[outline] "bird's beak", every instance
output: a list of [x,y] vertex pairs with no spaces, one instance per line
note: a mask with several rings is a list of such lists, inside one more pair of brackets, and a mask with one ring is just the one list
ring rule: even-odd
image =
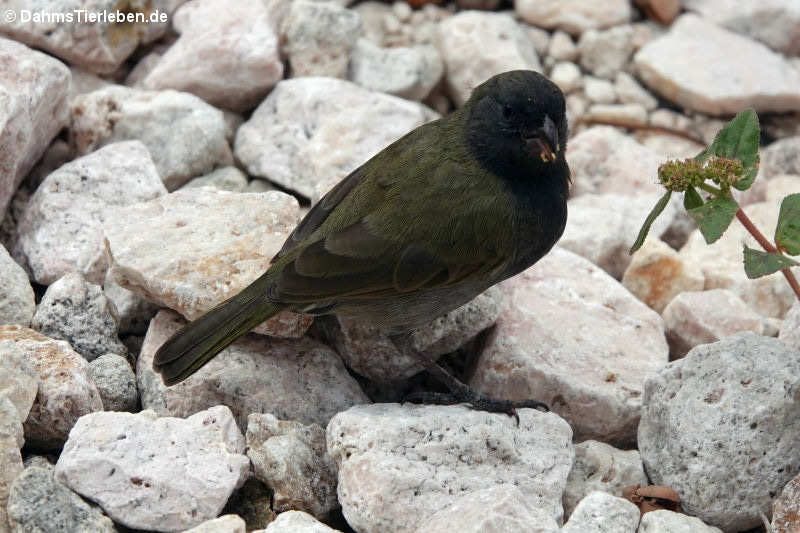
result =
[[556,160],[560,147],[557,127],[551,118],[547,114],[542,127],[525,136],[526,145],[533,155],[539,156],[544,163],[551,162]]

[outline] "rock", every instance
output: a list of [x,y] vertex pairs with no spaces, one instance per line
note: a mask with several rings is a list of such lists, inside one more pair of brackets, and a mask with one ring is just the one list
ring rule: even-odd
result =
[[265,528],[277,517],[271,508],[272,491],[268,487],[251,475],[242,487],[234,491],[223,510],[224,514],[235,514],[244,519],[248,531]]
[[348,65],[355,44],[361,33],[361,20],[356,12],[330,2],[316,2],[304,0],[294,0],[288,8],[288,13],[281,23],[280,30],[282,43],[281,48],[282,52],[288,59],[292,77],[315,76],[324,76],[338,78],[346,78]]
[[4,288],[0,295],[0,324],[15,324],[23,326],[29,326],[35,310],[35,300],[34,293],[25,270],[11,257],[5,247],[0,244],[0,277],[3,281]]
[[699,291],[703,290],[705,278],[702,272],[697,266],[687,264],[679,253],[656,237],[650,236],[633,256],[622,277],[622,284],[626,288],[640,300],[660,314],[674,297],[686,291]]
[[[635,197],[618,194],[589,194],[573,197],[569,202],[569,220],[559,245],[588,259],[616,279],[621,279],[632,258],[628,251],[635,240],[641,225],[658,200],[657,196],[648,194]],[[675,203],[670,203],[651,229],[651,234],[656,237],[667,231],[677,214],[677,207]]]
[[48,147],[25,179],[25,183],[33,192],[42,183],[47,176],[76,157],[71,147],[63,140],[56,138]]
[[639,452],[635,450],[622,451],[602,442],[590,440],[575,445],[575,460],[568,477],[563,497],[564,512],[567,517],[571,515],[578,504],[591,494],[601,491],[617,497],[622,496],[623,489],[629,486],[638,485],[647,486],[648,482]]
[[646,109],[641,104],[594,104],[589,109],[588,113],[586,113],[586,119],[592,121],[612,123],[624,127],[633,127],[646,126],[648,122],[648,117]]
[[617,73],[624,68],[633,52],[633,28],[629,25],[620,25],[607,30],[600,31],[592,29],[582,33],[577,45],[580,56],[580,63],[583,68],[600,78],[613,79]]
[[119,335],[145,335],[148,324],[160,307],[149,302],[138,294],[122,287],[114,281],[109,270],[103,285],[103,293],[114,306],[119,322]]
[[790,0],[772,0],[744,5],[731,0],[683,0],[684,7],[719,25],[732,31],[762,42],[771,48],[787,55],[800,55],[800,6]]
[[613,127],[605,126],[594,126],[581,132],[570,140],[567,150],[567,159],[572,173],[573,185],[571,193],[572,197],[589,192],[598,194],[607,193],[614,193],[631,196],[636,196],[647,193],[663,195],[664,190],[657,180],[657,171],[664,158]]
[[532,44],[519,24],[509,14],[478,11],[465,11],[448,18],[439,24],[438,35],[438,45],[446,67],[446,81],[449,94],[457,106],[464,105],[474,88],[494,75],[507,71],[517,69],[542,70],[538,55]]
[[565,61],[574,62],[579,58],[580,52],[570,36],[565,31],[557,30],[549,41],[547,55],[557,61]]
[[740,331],[751,331],[759,335],[763,333],[762,317],[751,310],[741,298],[731,291],[723,289],[716,289],[705,291],[692,291],[679,293],[662,311],[672,360],[682,357],[695,346],[715,342]]
[[785,197],[800,190],[800,175],[793,175],[781,174],[775,176],[766,182],[765,193],[766,201],[769,202],[780,204]]
[[91,283],[78,273],[72,272],[66,274],[49,286],[42,299],[33,318],[31,327],[50,338],[67,341],[74,350],[90,361],[107,352],[126,354],[127,350],[118,337],[118,320],[114,306],[105,296],[100,286]]
[[245,166],[249,175],[264,178],[308,197],[319,196],[371,157],[412,129],[437,117],[436,113],[418,103],[364,89],[344,80],[311,77],[286,80],[279,83],[245,123],[236,132],[235,155]]
[[437,512],[473,492],[502,485],[519,487],[529,505],[558,521],[562,515],[560,498],[573,457],[570,428],[559,416],[528,409],[519,410],[519,427],[512,417],[472,410],[462,406],[422,406],[390,404],[375,404],[352,408],[335,416],[327,427],[328,450],[339,468],[338,496],[347,522],[357,531],[368,533],[391,530],[400,533],[415,531]]
[[[684,14],[672,24],[668,33],[644,46],[635,56],[634,61],[642,80],[652,89],[667,99],[689,109],[712,115],[733,114],[746,107],[753,107],[757,112],[794,110],[800,108],[800,72],[789,65],[784,58],[763,45],[724,29],[693,14]],[[712,70],[707,65],[715,65]]]
[[[759,178],[768,180],[778,175],[785,174],[800,175],[800,136],[794,136],[775,141],[760,152],[761,161]],[[755,184],[758,184],[760,180],[756,180]]]
[[366,39],[361,38],[356,42],[349,68],[349,79],[365,88],[414,100],[421,100],[427,97],[443,76],[444,65],[437,49],[432,46],[382,48],[375,45]]
[[632,18],[632,11],[630,3],[626,0],[612,0],[599,4],[590,0],[514,0],[516,14],[527,23],[550,29],[559,28],[574,36],[579,35],[588,30],[606,28],[626,23]]
[[17,478],[11,487],[8,506],[9,521],[12,533],[46,533],[59,531],[66,532],[90,531],[100,533],[117,533],[114,523],[96,507],[89,504],[54,478],[53,470],[39,467],[28,467]]
[[522,531],[530,533],[558,533],[560,529],[557,523],[548,512],[534,506],[518,487],[507,484],[470,492],[458,498],[455,502],[434,514],[417,529],[415,533],[449,533],[455,531],[462,533],[481,533],[485,532],[500,533],[514,533]]
[[584,92],[589,101],[594,103],[611,104],[615,102],[617,98],[616,92],[614,86],[607,80],[590,76],[586,76],[584,80]]
[[[48,146],[53,138],[67,122],[66,100],[70,84],[70,73],[66,66],[51,57],[10,40],[0,38],[0,87],[4,96],[0,109],[0,143],[4,148],[0,154],[0,221],[4,217],[15,191]],[[0,32],[4,31],[5,16],[0,23]],[[16,13],[15,9],[8,9],[3,13]]]
[[[122,5],[114,0],[83,0],[42,4],[33,0],[12,0],[11,4],[6,3],[4,7],[9,8],[0,22],[0,33],[30,46],[42,49],[66,61],[83,67],[93,72],[109,74],[114,72],[139,45],[150,42],[164,35],[168,27],[168,15],[165,11],[153,8],[153,3],[135,0]],[[123,24],[113,19],[119,12],[126,18]]]
[[113,353],[107,353],[93,360],[88,367],[90,377],[97,388],[103,403],[104,411],[124,411],[133,412],[137,410],[138,404],[138,393],[136,385],[136,377],[130,365],[124,357]]
[[381,383],[407,378],[423,370],[414,351],[423,353],[427,358],[435,361],[441,356],[455,351],[486,329],[492,326],[500,313],[502,304],[502,294],[497,288],[490,288],[473,300],[417,329],[407,337],[398,338],[389,331],[380,329],[358,320],[341,317],[336,318],[338,327],[333,329],[330,336],[333,345],[348,366],[368,379]]
[[223,351],[195,374],[177,385],[166,387],[151,366],[155,351],[185,323],[174,313],[161,310],[152,321],[138,360],[136,371],[142,406],[164,415],[185,416],[221,403],[231,408],[241,428],[246,429],[248,415],[252,413],[270,413],[283,420],[294,420],[303,424],[315,423],[324,427],[333,415],[354,405],[369,402],[355,380],[350,376],[336,353],[328,347],[307,337],[296,340],[285,340],[253,335],[241,339]]
[[614,81],[614,88],[619,101],[624,104],[637,104],[642,106],[648,111],[652,111],[657,108],[658,103],[657,99],[646,90],[629,74],[623,71],[618,71]]
[[561,529],[561,533],[635,533],[639,523],[640,513],[638,508],[628,500],[614,496],[602,491],[596,491],[589,494],[580,501],[565,526]]
[[795,302],[786,316],[779,333],[778,338],[785,343],[797,350],[800,350],[800,303]]
[[245,522],[240,516],[229,514],[205,522],[184,532],[187,533],[246,533],[246,526]]
[[772,533],[795,533],[800,525],[800,476],[796,476],[788,482],[773,503],[772,510]]
[[312,516],[304,512],[298,511],[288,511],[279,515],[273,522],[268,525],[266,529],[255,531],[252,533],[340,533],[339,530],[335,530],[318,521]]
[[719,528],[706,525],[703,521],[698,518],[667,510],[657,510],[643,514],[638,531],[640,533],[723,533]]
[[227,3],[220,0],[201,0],[187,3],[178,10],[172,18],[172,26],[181,36],[169,47],[155,66],[142,80],[142,86],[147,89],[173,89],[192,93],[215,106],[238,111],[254,108],[283,76],[283,65],[278,54],[278,40],[266,5],[262,2]]
[[20,449],[24,443],[23,428],[16,407],[0,389],[0,531],[8,532],[8,520],[6,509],[10,487],[14,481],[23,471],[23,462]]
[[[743,244],[752,248],[761,249],[756,242],[738,221],[733,221],[721,238],[712,244],[707,244],[698,230],[694,230],[690,235],[685,245],[681,248],[680,253],[686,263],[700,267],[705,277],[705,289],[722,288],[731,290],[746,302],[751,309],[765,316],[780,318],[784,316],[796,298],[782,274],[778,273],[756,279],[747,279],[742,264],[742,252]],[[764,231],[769,231],[776,226],[779,210],[779,204],[766,202],[747,205],[743,210],[757,227]],[[800,275],[800,268],[794,268],[795,276]]]
[[61,448],[71,428],[82,415],[102,410],[102,403],[97,389],[89,377],[87,361],[71,349],[68,343],[51,339],[32,330],[17,326],[0,326],[0,342],[7,340],[11,341],[22,351],[37,373],[39,382],[38,393],[24,424],[24,428],[27,445],[35,449],[52,450]]
[[661,318],[631,295],[621,285],[588,261],[564,249],[556,248],[531,268],[501,284],[507,303],[488,340],[469,384],[490,397],[512,400],[538,399],[571,423],[576,440],[599,439],[613,444],[626,445],[633,442],[640,414],[642,387],[646,376],[662,367],[668,361],[668,350]]
[[165,417],[160,419],[151,409],[138,413],[100,412],[82,417],[71,432],[55,467],[56,478],[73,490],[99,504],[117,522],[133,529],[156,529],[160,531],[182,531],[217,516],[234,489],[245,482],[250,462],[244,454],[245,442],[229,409],[221,405],[197,413],[185,419]]
[[796,416],[799,398],[790,392],[800,386],[800,351],[794,350],[778,340],[748,332],[732,335],[716,343],[697,346],[684,358],[671,363],[646,379],[641,420],[638,431],[638,446],[652,483],[670,486],[679,493],[684,511],[726,531],[735,532],[749,529],[761,524],[759,513],[768,513],[772,498],[800,468],[800,420]]
[[580,70],[576,64],[564,61],[555,64],[550,74],[550,78],[565,94],[576,90],[582,87],[584,82]]
[[291,510],[305,511],[319,518],[324,518],[339,506],[336,495],[337,474],[336,467],[326,451],[325,430],[317,424],[304,425],[297,422],[279,420],[270,414],[253,413],[248,416],[247,433],[247,454],[251,461],[256,477],[274,490],[273,511],[280,513]]
[[185,189],[201,187],[211,187],[220,190],[235,192],[244,192],[248,185],[247,176],[234,166],[225,166],[217,169],[206,175],[195,178],[191,180],[180,188]]
[[172,90],[156,91],[147,91],[119,86],[111,86],[75,98],[71,105],[70,138],[80,154],[85,154],[110,143],[134,139],[139,140],[147,147],[164,185],[170,190],[176,189],[193,177],[207,173],[217,166],[230,165],[233,159],[226,138],[226,126],[222,112],[193,95]]
[[77,271],[93,283],[102,283],[109,264],[102,228],[105,207],[116,205],[126,205],[160,196],[166,192],[145,146],[136,140],[110,145],[66,164],[48,176],[31,198],[19,226],[20,243],[38,283],[49,285],[68,272]]
[[79,67],[74,66],[70,66],[72,81],[69,88],[68,102],[70,105],[76,96],[92,92],[115,84],[107,79],[98,76]]
[[[6,397],[16,408],[18,421],[22,422],[26,420],[36,398],[39,386],[38,373],[24,351],[12,340],[0,340],[0,391],[0,397]],[[21,441],[19,447],[23,446]]]
[[681,0],[635,0],[635,4],[637,5],[651,18],[662,24],[669,25],[677,16],[681,10]]
[[[151,201],[108,212],[104,230],[112,260],[111,273],[117,283],[159,305],[176,310],[192,321],[246,287],[264,272],[299,219],[298,203],[292,196],[278,192],[255,194],[234,193],[204,188],[178,191]],[[313,318],[286,312],[277,315],[258,327],[255,331],[283,337],[301,337]]]

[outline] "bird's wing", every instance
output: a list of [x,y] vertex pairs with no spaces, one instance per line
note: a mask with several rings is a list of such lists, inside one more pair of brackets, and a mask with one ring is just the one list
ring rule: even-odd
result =
[[[480,276],[502,266],[509,258],[509,250],[497,244],[504,230],[490,226],[509,226],[502,216],[509,206],[500,206],[499,218],[496,191],[480,181],[487,179],[460,157],[450,157],[404,149],[403,138],[384,153],[399,171],[389,176],[385,173],[380,161],[372,160],[354,172],[328,193],[305,217],[276,257],[269,296],[272,301],[290,304],[386,297],[401,293],[453,284],[473,276]],[[412,175],[403,173],[409,168],[415,169]],[[448,205],[456,208],[448,211]]]

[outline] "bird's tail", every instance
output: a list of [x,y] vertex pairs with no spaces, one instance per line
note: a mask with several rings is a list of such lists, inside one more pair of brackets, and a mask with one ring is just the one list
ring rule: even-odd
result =
[[153,362],[154,369],[161,374],[164,383],[168,386],[181,382],[197,371],[227,346],[259,324],[284,309],[284,305],[269,302],[264,296],[264,292],[258,289],[256,282],[245,290],[222,303],[199,318],[183,327],[158,349]]

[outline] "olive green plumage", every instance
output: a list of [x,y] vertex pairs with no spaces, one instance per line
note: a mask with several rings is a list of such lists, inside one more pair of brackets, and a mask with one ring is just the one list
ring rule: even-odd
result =
[[282,310],[355,316],[373,324],[401,331],[417,327],[465,303],[490,286],[530,266],[553,246],[564,230],[569,173],[565,160],[566,124],[563,95],[549,80],[532,71],[513,71],[496,76],[477,88],[465,106],[445,118],[420,126],[382,151],[349,175],[316,204],[290,236],[268,270],[247,288],[178,332],[158,350],[153,364],[167,384],[177,383],[192,374],[227,345],[259,323]]

